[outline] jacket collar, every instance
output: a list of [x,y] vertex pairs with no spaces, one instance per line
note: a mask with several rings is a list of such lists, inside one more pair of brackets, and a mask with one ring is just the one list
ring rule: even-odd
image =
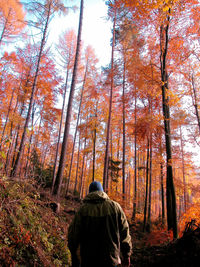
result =
[[101,202],[106,200],[110,198],[108,196],[105,192],[99,191],[95,191],[90,193],[84,198],[83,202],[85,203],[86,202]]

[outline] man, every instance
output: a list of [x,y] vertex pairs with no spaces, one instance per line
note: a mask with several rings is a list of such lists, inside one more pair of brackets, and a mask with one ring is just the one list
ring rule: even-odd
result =
[[[68,237],[68,243],[72,258],[72,266],[74,267],[78,266],[85,267],[112,267],[121,264],[120,252],[122,256],[122,266],[126,267],[130,266],[130,258],[132,246],[128,223],[125,215],[120,205],[116,202],[111,200],[104,191],[100,182],[94,181],[89,185],[89,193],[85,198],[82,205],[76,214],[69,228]],[[80,245],[80,264],[77,255],[77,250]]]

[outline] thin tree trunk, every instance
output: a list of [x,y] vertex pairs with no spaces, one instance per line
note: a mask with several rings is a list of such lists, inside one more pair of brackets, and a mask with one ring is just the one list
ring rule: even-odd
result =
[[131,176],[130,171],[129,169],[128,176],[128,206],[130,209],[131,195]]
[[4,37],[7,25],[9,16],[10,16],[11,8],[9,8],[9,10],[8,15],[4,24],[0,39],[0,47],[2,42],[2,41]]
[[[120,147],[120,142],[121,132],[121,128],[119,128],[118,136],[117,149],[117,161],[119,161],[119,157]],[[117,176],[116,189],[116,193],[118,190],[118,184],[119,180],[118,182],[119,174],[119,170],[117,170]]]
[[[18,144],[18,140],[20,127],[20,123],[18,123],[18,124],[15,131],[13,138],[11,147],[10,152],[11,153],[7,154],[6,169],[6,174],[10,173],[11,174],[9,167],[10,167],[10,161],[11,163],[12,168],[13,168],[16,156],[15,158],[15,156]],[[20,94],[20,87],[19,87],[17,99],[13,114],[15,114],[16,113],[19,102]],[[19,113],[20,115],[21,118],[25,109],[25,107],[24,100],[21,105],[21,109]],[[28,86],[30,74],[31,68],[30,68],[28,73],[25,85],[26,88]],[[12,154],[13,151],[13,156],[11,156]],[[13,124],[12,122],[11,124]]]
[[53,194],[54,187],[55,183],[56,175],[56,171],[58,156],[59,147],[61,134],[62,128],[63,119],[65,104],[66,96],[68,81],[69,72],[69,68],[67,67],[66,79],[65,82],[64,91],[63,100],[61,116],[59,128],[58,141],[57,139],[56,153],[54,162],[53,175],[52,182],[52,186],[51,193]]
[[86,139],[85,137],[83,152],[82,169],[81,167],[80,185],[80,191],[79,189],[80,195],[80,200],[82,196],[83,186],[83,180],[84,172],[84,168],[85,164],[84,166],[85,162],[85,151],[84,151],[86,147]]
[[122,113],[123,111],[123,150],[122,167],[122,179],[123,183],[122,187],[123,199],[124,201],[126,196],[125,179],[125,158],[126,154],[125,156],[126,146],[126,137],[125,133],[126,129],[125,118],[126,120],[125,115],[125,84],[126,76],[125,78],[126,66],[126,62],[124,57],[124,61],[123,76],[123,88],[122,97],[123,109]]
[[144,213],[143,229],[143,233],[146,229],[147,210],[148,196],[148,191],[149,175],[149,137],[147,140],[147,153],[146,168],[146,191],[145,198]]
[[195,108],[195,112],[197,120],[199,131],[199,135],[200,133],[200,118],[198,108],[197,94],[196,91],[195,83],[193,73],[192,76],[192,85],[194,100],[192,97],[194,108]]
[[45,26],[41,43],[40,48],[37,64],[36,70],[33,83],[31,94],[28,111],[25,123],[23,132],[19,149],[14,165],[14,167],[12,171],[11,176],[14,177],[18,175],[19,168],[22,155],[22,150],[23,152],[26,136],[26,134],[30,118],[32,107],[34,99],[35,89],[36,91],[36,86],[39,70],[40,63],[44,46],[45,44],[46,37],[48,25],[49,23],[50,14],[52,2],[51,0],[49,4],[48,11]]
[[109,108],[109,112],[107,126],[106,145],[105,155],[104,162],[103,181],[103,187],[106,192],[108,189],[108,176],[109,158],[109,146],[110,130],[112,111],[112,102],[113,94],[114,76],[114,55],[115,37],[115,33],[116,17],[117,9],[115,6],[115,11],[113,25],[113,30],[112,43],[111,62],[111,84],[110,91]]
[[[11,158],[11,155],[13,148],[15,137],[15,132],[13,136],[13,117],[12,115],[10,130],[10,139],[12,140],[9,145],[9,148],[7,154],[5,168],[6,175],[8,175],[8,174],[10,170],[9,170]],[[14,115],[16,112],[19,100],[19,91],[18,89],[18,94],[15,106],[13,113]],[[19,88],[20,90],[20,87]]]
[[164,195],[164,189],[163,176],[164,178],[163,171],[163,164],[161,161],[160,165],[160,169],[161,183],[161,196],[162,212],[162,223],[164,226],[165,222],[165,210]]
[[97,122],[96,124],[97,116],[97,107],[98,103],[96,103],[95,118],[95,127],[93,133],[93,163],[92,167],[93,165],[92,170],[92,181],[96,180],[95,179],[95,169],[96,153],[96,139],[97,129],[96,131],[97,124],[96,126]]
[[[12,169],[13,169],[16,158],[18,145],[18,141],[20,133],[20,124],[19,122],[16,128],[16,134],[14,148],[12,162],[11,167],[12,165]],[[22,103],[20,113],[20,117],[21,117],[24,111],[25,107],[24,103]]]
[[84,167],[83,173],[82,182],[81,194],[80,199],[83,199],[84,197],[84,190],[87,194],[88,189],[86,188],[85,187],[87,176],[86,177],[87,173],[87,168],[88,162],[87,155],[86,157]]
[[7,114],[4,126],[1,137],[0,145],[0,149],[1,151],[1,147],[2,145],[5,132],[8,120],[11,109],[11,107],[13,99],[15,89],[15,87],[12,91],[11,99],[10,100]]
[[165,27],[162,25],[160,28],[160,52],[161,74],[161,78],[162,86],[161,84],[162,94],[163,114],[164,120],[165,138],[166,144],[167,166],[167,183],[166,187],[167,195],[167,216],[168,230],[172,229],[173,231],[173,237],[177,239],[177,221],[176,204],[176,200],[175,189],[173,180],[172,157],[171,140],[170,119],[170,115],[169,98],[167,94],[168,86],[168,76],[166,67],[166,63],[168,47],[168,33],[170,18],[168,15],[168,21]]
[[[150,131],[149,135],[150,141],[149,139],[150,151],[150,160],[149,177],[149,194],[148,209],[148,213],[147,224],[148,228],[147,229],[149,233],[151,230],[151,211],[152,193],[152,148],[153,144],[152,139],[152,130],[150,126]],[[148,96],[149,108],[149,113],[151,121],[152,124],[152,101],[151,96]],[[152,88],[153,86],[153,80],[154,82],[153,74],[153,70],[152,65],[151,63],[152,79]]]
[[72,151],[70,165],[68,177],[66,190],[65,194],[67,195],[68,193],[70,180],[71,178],[71,174],[73,162],[74,152],[76,140],[77,131],[78,129],[79,119],[81,111],[82,102],[84,90],[86,79],[87,77],[88,63],[87,61],[86,66],[85,73],[82,87],[80,100],[78,113],[76,127],[74,137]]
[[[140,167],[141,157],[139,152],[138,150],[138,154],[136,151],[137,162],[136,160],[137,165],[135,165],[137,169],[136,168],[137,173],[135,174],[137,178],[137,188],[140,188],[140,184],[142,183],[142,179],[140,174],[139,165]],[[136,212],[139,212],[140,214],[141,208],[141,198],[142,192],[140,192],[140,190],[135,191],[137,192],[137,201]],[[135,183],[134,186],[135,188]],[[135,196],[134,197],[135,199]]]
[[148,205],[148,214],[147,223],[148,227],[147,229],[149,233],[151,230],[151,206],[152,190],[152,133],[150,133],[150,156],[149,177],[149,190],[148,194],[149,192]]
[[60,195],[60,194],[63,177],[64,170],[66,161],[67,147],[69,133],[70,123],[71,121],[72,107],[74,95],[76,82],[77,73],[79,57],[81,45],[81,33],[82,29],[83,11],[83,6],[84,2],[85,1],[81,0],[80,10],[79,27],[78,31],[77,44],[75,58],[73,71],[71,87],[69,97],[67,111],[67,115],[65,124],[65,128],[63,141],[60,159],[58,170],[55,182],[53,193],[55,196],[56,194],[58,199]]
[[[110,153],[109,153],[110,155],[108,161],[108,166],[107,181],[106,185],[107,191],[108,193],[109,189],[109,182],[110,184],[110,193],[112,189],[113,173],[113,167],[112,169],[113,163],[113,153],[112,142],[113,138],[112,125],[110,128],[110,141],[109,139],[110,147]],[[112,179],[109,179],[109,168],[110,170],[110,178]]]
[[26,160],[25,175],[26,178],[27,176],[27,174],[30,161],[31,149],[31,147],[33,135],[34,121],[36,108],[35,107],[36,102],[34,100],[32,111],[32,122],[31,120],[32,125],[31,126],[32,130],[29,140],[28,150]]
[[137,118],[137,104],[136,87],[135,89],[135,123],[134,140],[134,179],[135,177],[134,182],[134,194],[133,205],[133,209],[132,220],[135,220],[136,216],[137,202],[137,132],[136,128]]
[[78,178],[79,168],[79,164],[80,150],[80,143],[81,137],[80,139],[80,134],[79,132],[79,137],[78,152],[77,158],[76,171],[75,181],[74,190],[74,195],[77,189],[75,188],[77,188]]
[[[26,162],[25,173],[25,177],[27,177],[28,173],[29,165],[30,161],[31,149],[32,140],[33,136],[33,132],[32,131],[30,138],[29,139],[29,143],[27,155]],[[32,121],[32,130],[33,128],[33,119]]]
[[184,198],[184,212],[188,211],[187,210],[187,199],[186,188],[185,169],[184,153],[184,147],[183,142],[182,129],[180,125],[180,136],[181,146],[181,150],[182,166],[183,182]]

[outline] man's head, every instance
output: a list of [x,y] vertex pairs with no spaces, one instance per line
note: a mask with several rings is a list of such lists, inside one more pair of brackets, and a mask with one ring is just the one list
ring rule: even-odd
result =
[[90,184],[89,189],[89,193],[96,191],[102,191],[103,193],[103,188],[100,182],[96,181],[94,181]]

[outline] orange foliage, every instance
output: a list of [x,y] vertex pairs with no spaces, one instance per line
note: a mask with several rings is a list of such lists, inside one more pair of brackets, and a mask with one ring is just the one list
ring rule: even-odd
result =
[[153,246],[160,245],[166,243],[167,243],[173,240],[173,232],[171,231],[167,231],[167,229],[163,228],[159,228],[155,230],[154,230],[149,234],[145,237],[145,244],[148,246]]
[[188,222],[193,221],[191,220],[195,220],[195,224],[198,225],[200,225],[200,203],[197,203],[193,205],[187,210],[187,212],[183,214],[181,218],[179,223],[180,231],[180,235],[182,235]]
[[21,32],[25,25],[24,19],[25,15],[22,4],[21,5],[20,1],[14,0],[1,0],[0,3],[0,43],[1,45],[2,40],[8,40],[13,37],[18,35]]
[[20,229],[19,230],[15,230],[15,234],[12,236],[14,237],[10,236],[11,241],[12,239],[16,245],[27,245],[29,244],[31,240],[31,236],[30,231],[28,231],[21,226],[20,225]]

